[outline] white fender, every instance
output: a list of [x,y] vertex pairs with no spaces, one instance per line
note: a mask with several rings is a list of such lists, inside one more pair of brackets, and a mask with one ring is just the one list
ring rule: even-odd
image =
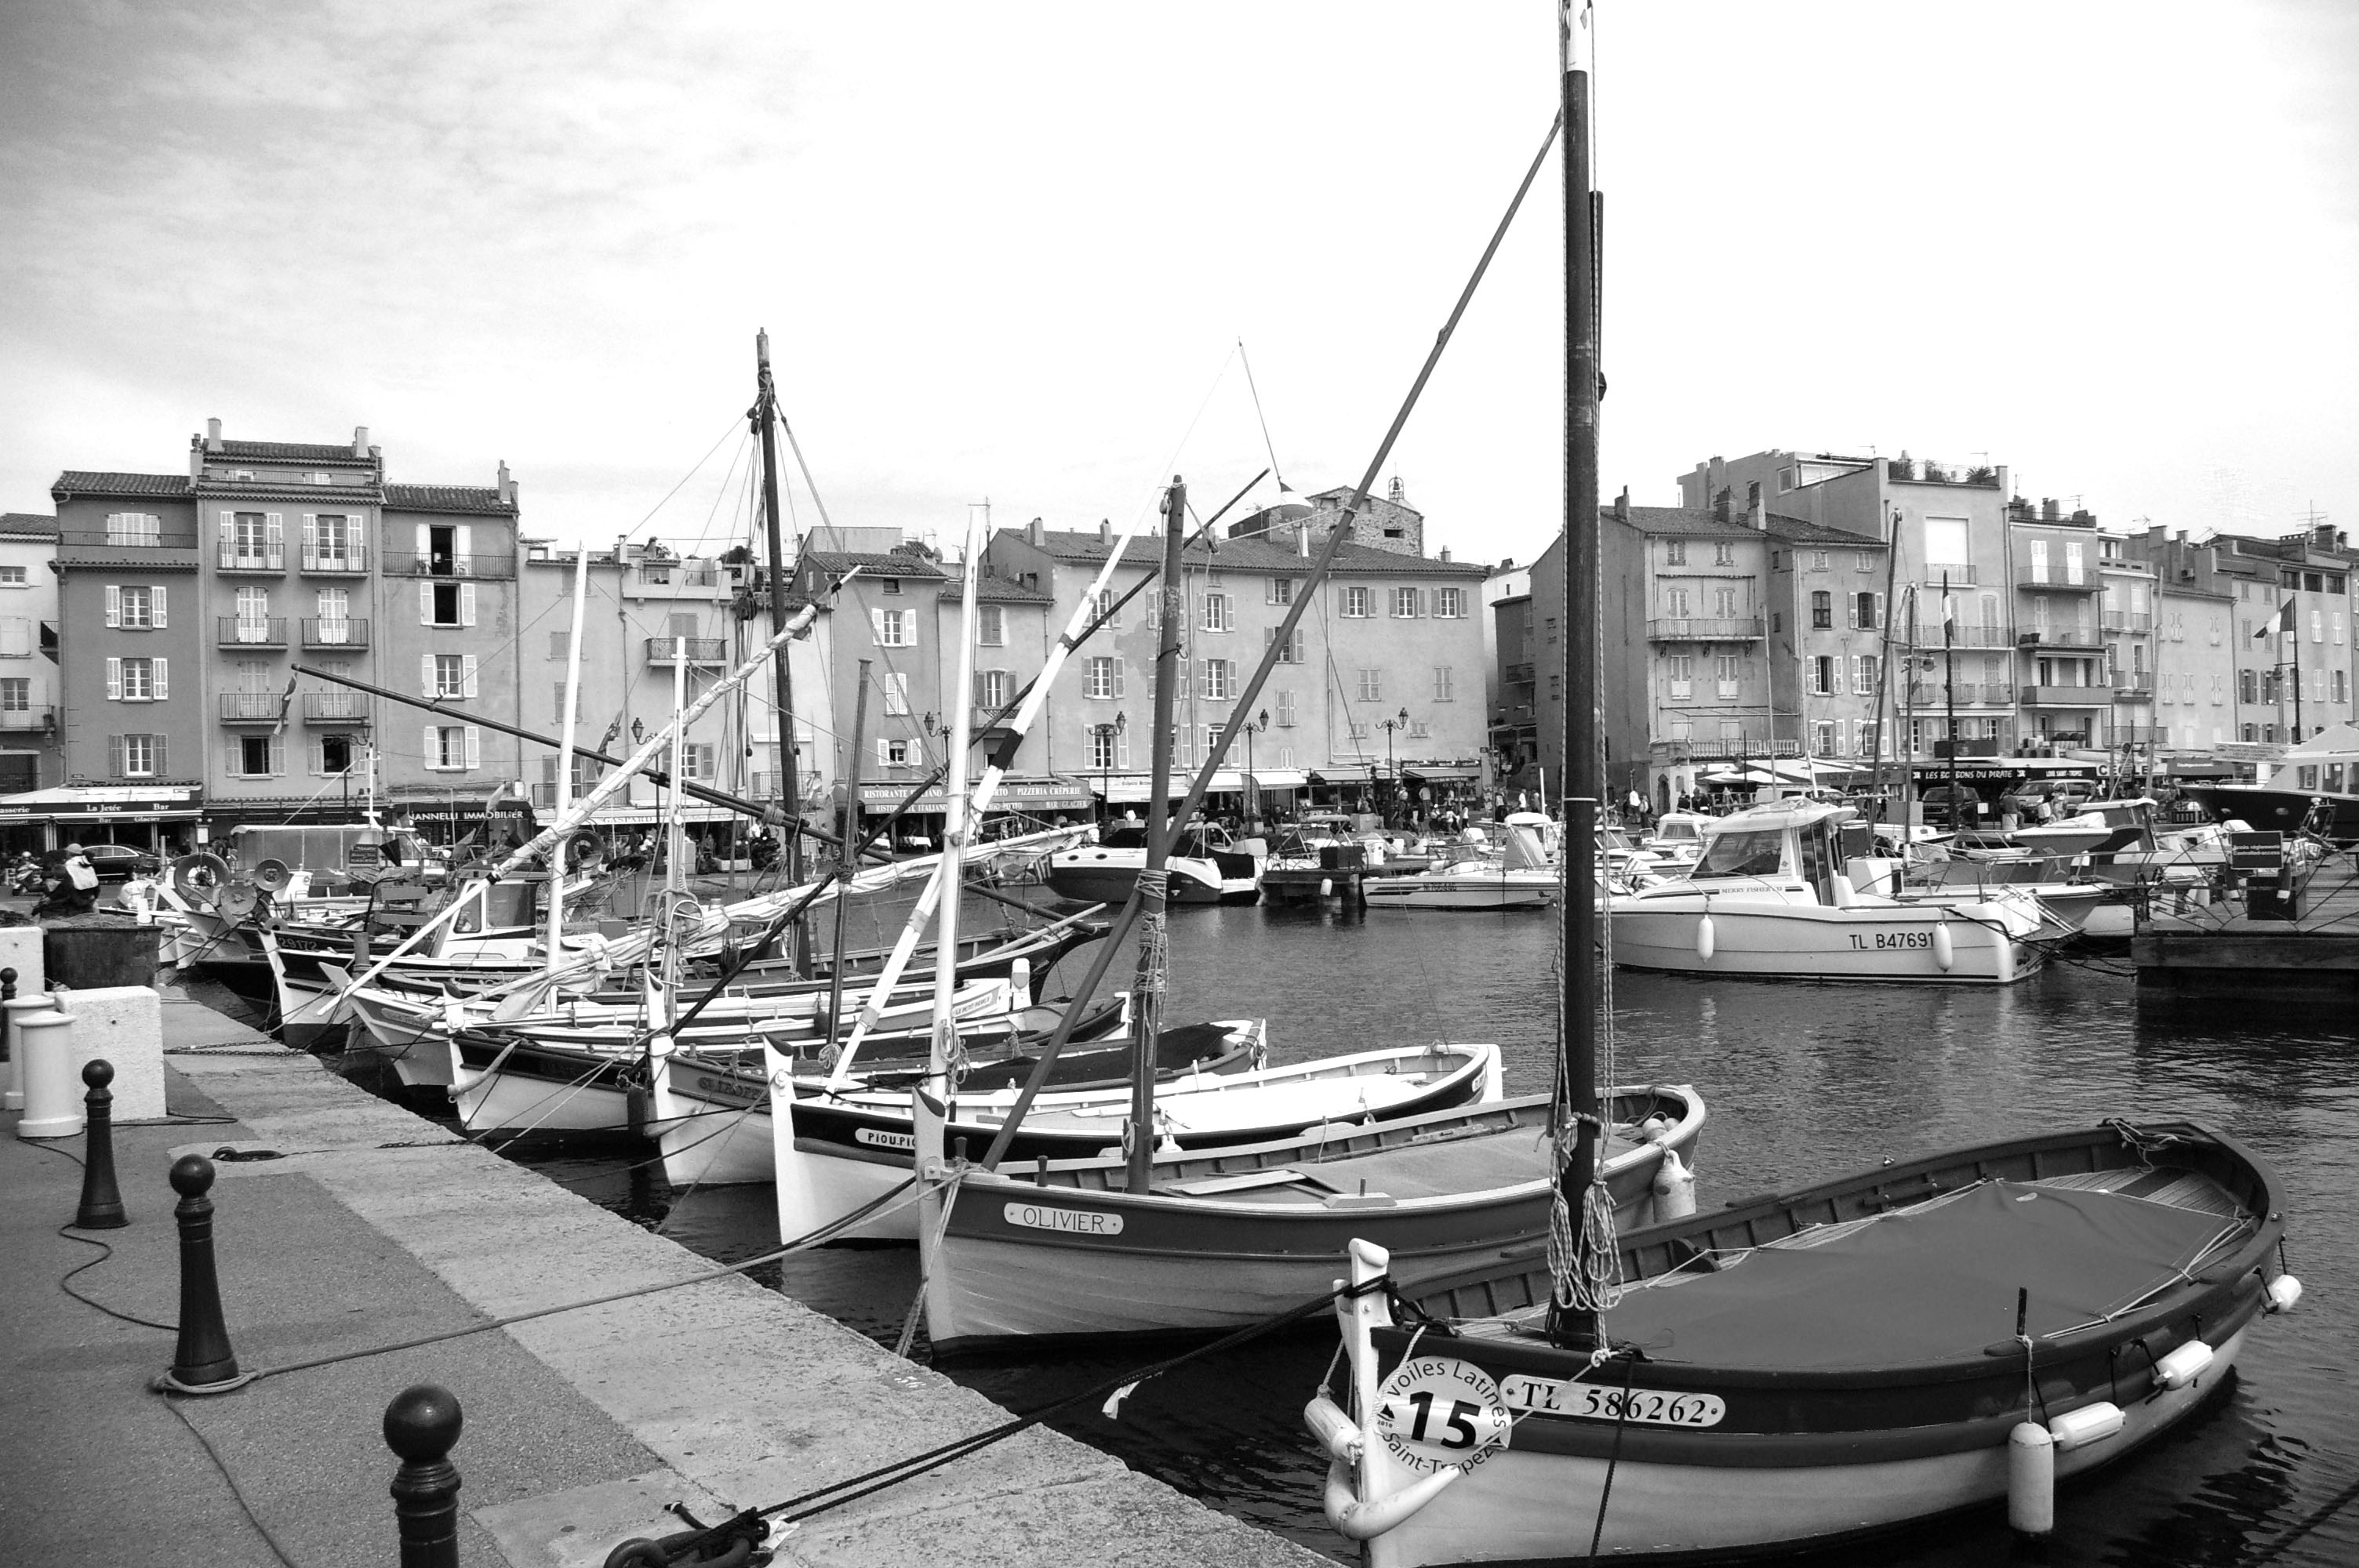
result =
[[1030,959],[1019,957],[1012,962],[1008,986],[1008,1010],[1011,1013],[1023,1011],[1032,1006],[1032,976]]
[[1692,1216],[1696,1212],[1695,1179],[1676,1151],[1667,1147],[1663,1150],[1661,1162],[1651,1184],[1653,1199],[1653,1220],[1657,1223]]
[[1365,1541],[1386,1533],[1409,1519],[1464,1473],[1455,1466],[1427,1475],[1390,1498],[1376,1501],[1359,1501],[1353,1493],[1350,1470],[1343,1461],[1332,1458],[1323,1499],[1325,1515],[1335,1530],[1351,1540]]
[[2265,1291],[2267,1313],[2276,1314],[2290,1312],[2301,1298],[2304,1290],[2299,1278],[2285,1272],[2269,1282]]
[[2190,1339],[2159,1359],[2155,1368],[2156,1379],[2163,1389],[2175,1390],[2190,1385],[2209,1368],[2214,1358],[2214,1352],[2209,1344],[2200,1339]]
[[1954,946],[1948,923],[1942,920],[1935,925],[1932,935],[1932,951],[1937,967],[1945,973],[1951,969],[1954,960]]
[[1305,1406],[1304,1418],[1307,1426],[1334,1461],[1356,1462],[1364,1440],[1359,1429],[1343,1411],[1322,1391]]
[[2012,1428],[2008,1443],[2008,1484],[2007,1509],[2010,1526],[2017,1534],[2038,1540],[2050,1535],[2054,1522],[2055,1441],[2048,1428],[2027,1420]]
[[1712,918],[1708,910],[1700,919],[1695,938],[1695,951],[1700,961],[1710,962],[1713,957],[1716,948],[1716,935]]

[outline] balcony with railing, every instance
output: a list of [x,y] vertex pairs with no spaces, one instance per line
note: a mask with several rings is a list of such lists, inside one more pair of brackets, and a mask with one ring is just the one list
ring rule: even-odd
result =
[[2154,695],[2154,679],[2150,673],[2140,670],[2117,670],[2111,673],[2110,683],[2114,700],[2117,702],[2132,702],[2151,701]]
[[516,558],[512,555],[488,555],[478,552],[408,551],[386,550],[381,556],[382,569],[386,576],[487,579],[514,579]]
[[720,567],[711,560],[644,561],[630,569],[625,580],[625,596],[629,599],[689,599],[712,600],[718,597],[725,583]]
[[1707,737],[1656,739],[1650,742],[1649,752],[1660,762],[1734,760],[1767,757],[1797,757],[1803,753],[1800,741],[1783,739],[1773,741],[1757,737]]
[[322,693],[307,693],[302,696],[302,716],[305,722],[321,724],[367,725],[371,719],[369,699],[359,692],[338,691]]
[[1927,589],[1938,591],[1945,579],[1952,588],[1975,586],[1977,582],[1976,568],[1973,564],[1949,563],[1927,563],[1922,569],[1922,579]]
[[722,665],[727,661],[727,640],[717,638],[689,638],[650,637],[646,639],[646,656],[648,664],[668,667],[675,664],[676,645],[684,644],[688,663],[692,665]]
[[337,547],[308,547],[300,553],[299,570],[305,574],[326,576],[352,576],[365,575],[367,568],[367,554],[364,543],[350,542]]
[[1765,621],[1759,617],[1732,618],[1673,618],[1650,620],[1647,623],[1647,636],[1650,641],[1669,642],[1758,640],[1764,636]]
[[2107,686],[2050,686],[2027,685],[2020,687],[2025,706],[2038,708],[2090,708],[2109,706],[2113,699],[2112,688]]
[[60,534],[58,553],[61,564],[80,561],[164,566],[193,570],[198,564],[200,542],[193,525],[164,525],[159,518],[131,518],[115,526],[94,529],[63,529]]
[[222,647],[284,648],[287,643],[288,619],[284,617],[223,616],[218,618],[218,641]]
[[1532,684],[1535,678],[1535,665],[1531,661],[1507,665],[1504,672],[1504,678],[1506,683],[1526,685]]
[[304,618],[301,622],[301,642],[305,648],[366,648],[369,643],[369,622],[365,619],[345,618]]
[[2101,645],[2100,634],[2094,628],[2078,625],[2033,625],[2020,629],[2017,640],[2018,646],[2093,649]]
[[1945,644],[1943,629],[1940,622],[1917,623],[1912,627],[1899,628],[1920,652],[1937,651],[1946,646],[1962,650],[2015,647],[2017,639],[2015,629],[2009,626],[1956,623],[1951,626]]
[[26,707],[0,708],[0,731],[38,731],[54,730],[56,723],[56,708],[50,705],[33,705]]
[[[1961,681],[1954,683],[1954,702],[1960,706],[2005,705],[2013,702],[2014,688],[2011,683],[1984,683]],[[1945,683],[1938,682],[1912,683],[1908,687],[1907,700],[1909,706],[1919,708],[1939,708],[1946,706],[1953,699]]]
[[286,567],[286,552],[283,546],[274,546],[230,543],[222,545],[217,555],[218,570],[232,574],[283,574]]
[[281,715],[282,694],[275,692],[234,692],[221,694],[218,699],[221,720],[225,723],[243,724],[255,723],[277,724]]
[[2102,590],[2104,585],[2095,574],[2084,570],[2076,578],[2069,570],[2051,568],[2044,573],[2027,563],[2017,568],[2017,586],[2019,589],[2034,592],[2092,593]]
[[2150,613],[2113,611],[2105,611],[2102,618],[2104,628],[2109,631],[2141,633],[2152,631],[2153,619]]

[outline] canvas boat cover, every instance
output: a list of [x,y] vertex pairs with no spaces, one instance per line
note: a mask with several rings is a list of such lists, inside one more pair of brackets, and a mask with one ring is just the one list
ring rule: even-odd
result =
[[2223,1231],[2244,1229],[2250,1221],[2108,1192],[1990,1180],[1946,1199],[1832,1231],[1834,1238],[1814,1242],[1810,1235],[1725,1258],[1719,1271],[1686,1272],[1625,1294],[1606,1325],[1615,1342],[1636,1345],[1657,1361],[1737,1369],[1838,1371],[1909,1367],[1974,1355],[2015,1335],[2018,1287],[2028,1289],[2028,1332],[2042,1337],[2124,1313],[2169,1282],[2212,1249]]

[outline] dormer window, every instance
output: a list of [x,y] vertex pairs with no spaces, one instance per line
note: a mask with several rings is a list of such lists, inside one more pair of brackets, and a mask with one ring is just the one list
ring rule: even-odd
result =
[[333,483],[333,477],[332,473],[323,471],[315,471],[306,475],[307,481],[314,485],[330,485]]
[[233,481],[249,482],[253,481],[255,478],[254,470],[233,470],[229,476]]

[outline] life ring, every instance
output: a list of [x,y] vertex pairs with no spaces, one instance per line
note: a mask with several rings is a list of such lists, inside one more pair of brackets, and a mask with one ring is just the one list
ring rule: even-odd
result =
[[217,902],[220,891],[230,882],[231,869],[222,858],[210,852],[200,851],[181,856],[172,861],[169,873],[170,884],[177,894],[190,903],[201,908],[210,908]]
[[606,849],[604,839],[595,831],[585,828],[574,832],[562,842],[562,863],[568,870],[578,870],[598,864],[605,858]]
[[284,862],[275,858],[266,858],[259,862],[253,871],[251,880],[256,887],[264,892],[275,894],[285,890],[292,881],[292,872]]

